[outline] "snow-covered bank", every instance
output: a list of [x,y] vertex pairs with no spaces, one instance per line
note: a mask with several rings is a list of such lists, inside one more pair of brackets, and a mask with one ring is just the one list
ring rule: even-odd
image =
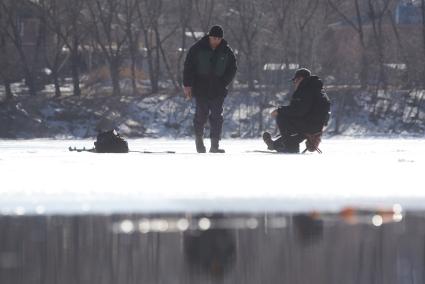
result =
[[260,140],[223,140],[222,145],[227,150],[227,154],[195,154],[192,140],[139,139],[129,141],[131,150],[149,150],[154,151],[175,150],[177,154],[100,154],[68,152],[68,146],[91,147],[92,140],[67,140],[63,141],[41,140],[18,141],[12,140],[0,140],[0,169],[2,180],[0,191],[0,213],[5,214],[28,214],[63,213],[68,214],[126,212],[168,212],[253,211],[257,212],[280,211],[339,210],[345,206],[370,207],[389,207],[396,203],[407,209],[425,209],[425,193],[423,189],[423,169],[425,165],[425,140],[415,139],[327,139],[320,145],[325,154],[288,155],[256,153],[248,152],[255,149],[264,150],[264,146]]
[[[144,137],[159,138],[186,138],[193,135],[192,122],[194,111],[194,101],[187,101],[180,95],[159,94],[150,96],[116,96],[96,94],[77,98],[68,96],[58,99],[43,96],[22,98],[0,105],[0,137],[7,138],[91,138],[96,136],[98,129],[117,128],[123,136],[137,138]],[[422,137],[425,133],[425,112],[423,107],[407,108],[402,106],[408,99],[394,95],[397,101],[388,99],[376,109],[371,107],[368,94],[356,94],[342,95],[342,91],[335,91],[330,92],[333,103],[331,120],[327,130],[327,135],[332,135],[335,131],[342,135],[354,136],[358,135],[369,136],[409,136]],[[239,90],[232,92],[226,99],[224,111],[225,121],[222,135],[227,138],[251,138],[260,137],[263,131],[267,130],[276,133],[275,123],[269,113],[280,105],[288,103],[288,94],[284,92],[275,94],[258,93]],[[377,114],[372,122],[371,114],[374,110]]]

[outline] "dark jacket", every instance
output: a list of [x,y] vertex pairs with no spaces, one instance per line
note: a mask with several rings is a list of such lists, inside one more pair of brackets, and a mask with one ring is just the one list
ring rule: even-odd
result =
[[278,110],[278,120],[290,120],[293,124],[298,133],[315,133],[321,131],[322,129],[328,122],[330,113],[330,100],[323,90],[323,82],[316,76],[312,76],[303,80],[297,89],[293,94],[289,105],[280,107]]
[[227,95],[227,87],[234,78],[237,68],[235,55],[224,39],[214,51],[210,46],[208,36],[204,36],[190,48],[185,61],[184,66],[183,82],[184,86],[192,87],[192,92],[195,97],[209,97],[207,98],[224,97]]

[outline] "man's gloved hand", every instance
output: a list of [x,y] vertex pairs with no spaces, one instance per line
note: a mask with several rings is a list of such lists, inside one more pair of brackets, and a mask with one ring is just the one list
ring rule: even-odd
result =
[[192,98],[192,87],[186,86],[184,88],[184,94],[186,99],[189,100]]

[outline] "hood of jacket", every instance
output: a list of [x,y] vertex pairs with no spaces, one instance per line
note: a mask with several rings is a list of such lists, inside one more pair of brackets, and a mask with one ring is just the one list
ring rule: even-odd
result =
[[323,83],[318,76],[313,75],[303,80],[300,85],[300,89],[307,89],[314,92],[321,92],[323,88]]

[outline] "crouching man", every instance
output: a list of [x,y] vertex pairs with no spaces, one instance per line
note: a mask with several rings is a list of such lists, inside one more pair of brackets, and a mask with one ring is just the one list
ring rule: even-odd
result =
[[227,94],[227,87],[234,78],[237,69],[235,55],[227,43],[223,38],[223,29],[219,26],[213,26],[207,35],[194,44],[190,49],[187,55],[184,65],[183,83],[185,96],[189,99],[194,97],[196,101],[196,108],[194,120],[195,139],[196,149],[198,153],[205,153],[206,149],[203,141],[204,127],[208,119],[210,124],[210,134],[211,142],[210,153],[224,153],[225,151],[219,148],[219,142],[221,138],[223,119],[223,108],[224,100]]
[[320,139],[324,126],[327,125],[330,115],[330,100],[323,90],[323,84],[318,76],[312,76],[308,69],[302,68],[297,70],[292,80],[295,90],[288,106],[282,106],[270,113],[276,120],[281,136],[278,140],[273,141],[270,134],[266,131],[263,135],[263,139],[269,150],[274,150],[285,153],[299,153],[300,149],[299,144],[306,139],[317,137]]

